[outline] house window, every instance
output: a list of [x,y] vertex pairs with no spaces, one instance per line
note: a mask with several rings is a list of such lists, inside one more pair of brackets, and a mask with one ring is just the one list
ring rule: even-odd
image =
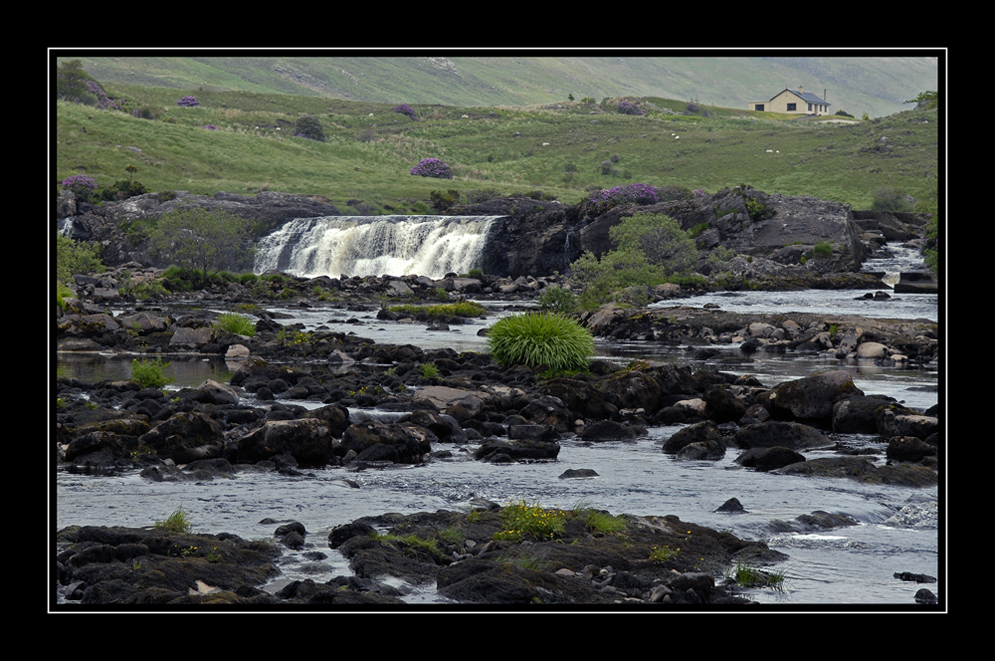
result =
[[755,110],[758,111],[764,111],[764,104],[756,104],[755,106]]
[[787,106],[787,111],[789,112],[796,111],[796,104],[794,103],[788,103]]
[[808,105],[808,112],[812,112],[813,108],[812,104],[810,102]]

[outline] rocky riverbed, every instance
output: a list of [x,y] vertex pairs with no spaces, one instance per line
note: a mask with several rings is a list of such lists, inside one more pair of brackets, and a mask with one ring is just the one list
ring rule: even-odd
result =
[[[860,391],[846,372],[834,370],[766,388],[752,377],[709,368],[694,369],[649,360],[622,366],[599,360],[584,374],[546,378],[537,370],[498,367],[486,353],[380,344],[352,333],[300,329],[257,307],[256,333],[249,337],[218,330],[216,311],[254,300],[237,286],[147,303],[123,301],[113,273],[80,281],[81,298],[69,301],[56,320],[59,351],[162,357],[184,356],[225,357],[235,369],[228,383],[211,382],[169,393],[125,381],[89,382],[59,377],[53,453],[61,470],[96,473],[138,469],[145,480],[187,482],[222,479],[244,471],[295,472],[326,466],[420,465],[457,452],[471,452],[475,461],[494,465],[555,460],[565,437],[595,443],[637,437],[656,425],[680,425],[662,449],[676,459],[707,460],[733,453],[743,468],[919,488],[935,485],[943,468],[939,410],[911,410],[892,398]],[[275,594],[260,589],[277,574],[281,550],[300,547],[309,532],[293,522],[273,522],[274,543],[266,544],[225,534],[193,535],[160,530],[70,526],[57,534],[59,582],[67,604],[101,606],[170,605],[217,602],[238,607],[320,605],[374,608],[404,604],[389,578],[434,583],[452,602],[506,607],[615,605],[737,608],[749,602],[725,576],[736,564],[758,568],[781,559],[779,551],[670,516],[619,516],[623,527],[601,528],[592,510],[567,510],[550,538],[509,535],[508,505],[477,501],[469,511],[373,516],[334,529],[327,543],[348,558],[352,574],[322,584],[296,580]],[[676,305],[662,309],[605,307],[581,319],[598,336],[687,344],[704,353],[721,345],[743,352],[809,352],[837,357],[935,367],[939,355],[935,323],[812,315],[743,315]],[[374,278],[335,283],[341,300],[329,304],[313,282],[279,281],[299,306],[333,305],[374,313],[390,280]],[[886,444],[886,463],[842,447],[831,457],[805,458],[811,449],[833,449],[835,433],[866,433]],[[800,524],[824,531],[853,522],[814,511]],[[425,295],[477,284],[409,281]],[[524,297],[556,282],[522,279],[511,294]],[[390,418],[360,417],[356,410],[391,412]],[[384,323],[431,323],[426,320],[393,318]],[[109,301],[122,307],[115,317],[106,313]],[[927,588],[915,602],[934,602]]]

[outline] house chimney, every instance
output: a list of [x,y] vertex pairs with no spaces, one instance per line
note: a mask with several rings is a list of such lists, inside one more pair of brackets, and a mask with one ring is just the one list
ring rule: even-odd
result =
[[803,95],[804,91],[804,88],[801,86],[799,86],[798,91],[800,95]]

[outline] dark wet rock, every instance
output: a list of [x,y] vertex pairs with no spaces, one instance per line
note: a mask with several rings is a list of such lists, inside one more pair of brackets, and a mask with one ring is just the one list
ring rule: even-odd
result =
[[728,500],[715,510],[716,512],[737,513],[742,513],[746,512],[740,501],[736,498],[732,498]]
[[889,460],[911,462],[916,463],[921,461],[927,457],[935,457],[937,454],[937,447],[919,438],[910,436],[900,436],[889,439],[887,449],[887,456]]
[[828,530],[841,527],[855,526],[859,523],[854,517],[848,515],[821,511],[816,511],[809,514],[800,515],[791,521],[773,520],[769,525],[770,530],[775,533],[804,533]]
[[361,463],[391,463],[412,464],[421,463],[431,451],[432,442],[438,440],[428,429],[409,423],[379,423],[377,424],[354,424],[347,428],[335,449],[336,456],[342,457],[349,453],[354,453],[354,457],[351,461]]
[[275,563],[280,553],[276,547],[263,542],[246,541],[229,534],[210,535],[206,534],[174,533],[159,529],[110,528],[86,526],[63,529],[56,538],[60,551],[57,557],[60,585],[73,586],[67,592],[67,599],[86,605],[177,605],[191,603],[249,604],[270,603],[270,597],[257,588],[279,574]]
[[586,426],[579,435],[582,440],[587,441],[629,441],[634,440],[638,437],[638,432],[630,426],[622,423],[610,420],[599,420],[590,425]]
[[797,450],[828,447],[832,446],[832,441],[815,428],[799,423],[770,420],[765,422],[749,424],[738,429],[731,437],[731,443],[742,449],[781,447]]
[[851,396],[864,394],[854,385],[851,374],[843,370],[833,370],[782,383],[773,390],[769,402],[772,417],[780,419],[790,419],[828,427],[831,422],[834,404]]
[[594,469],[568,469],[559,476],[560,479],[566,479],[589,478],[598,477],[599,475]]
[[736,459],[736,463],[747,468],[753,468],[759,471],[771,471],[795,463],[804,461],[805,457],[793,449],[776,446],[767,448],[752,448],[739,455]]
[[237,449],[238,461],[253,463],[286,453],[294,457],[299,464],[320,466],[327,464],[332,454],[333,436],[328,424],[322,419],[316,417],[284,420],[268,420],[259,427],[239,439]]
[[724,440],[716,424],[711,421],[696,423],[680,429],[664,441],[662,448],[664,453],[677,454],[689,445],[698,444],[705,444],[722,448],[723,452],[725,448]]
[[515,440],[489,439],[484,440],[474,454],[476,459],[498,463],[505,462],[522,462],[555,460],[561,448],[558,442],[548,440],[523,438]]
[[171,457],[178,463],[188,463],[202,459],[220,458],[224,456],[224,431],[220,422],[206,415],[192,411],[176,413],[160,423],[138,438],[139,444],[147,447],[160,456]]
[[871,461],[862,457],[850,456],[841,457],[824,457],[791,464],[775,471],[779,474],[824,477],[843,477],[873,484],[889,484],[919,488],[931,486],[937,484],[938,478],[936,470],[928,466],[908,464],[877,466]]

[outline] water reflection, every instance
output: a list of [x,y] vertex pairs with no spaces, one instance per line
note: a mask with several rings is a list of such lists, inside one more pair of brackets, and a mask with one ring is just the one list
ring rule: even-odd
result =
[[[103,381],[130,381],[132,361],[138,356],[130,355],[105,356],[97,353],[58,353],[57,377],[75,378],[88,383],[97,383]],[[226,363],[222,358],[182,357],[163,356],[163,361],[168,363],[163,370],[163,374],[171,380],[166,388],[197,387],[209,379],[224,383],[228,382],[238,367],[238,363]]]

